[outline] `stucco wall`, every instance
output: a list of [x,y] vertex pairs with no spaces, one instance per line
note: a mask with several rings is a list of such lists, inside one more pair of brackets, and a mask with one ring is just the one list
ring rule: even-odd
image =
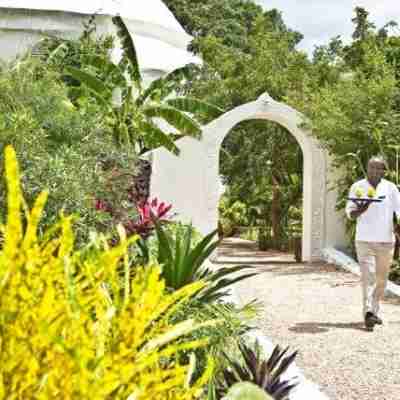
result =
[[322,259],[322,252],[325,247],[341,247],[345,242],[342,216],[335,212],[334,206],[336,193],[328,190],[329,170],[330,172],[329,160],[325,152],[308,133],[299,128],[303,117],[287,105],[276,102],[266,94],[256,101],[236,108],[204,127],[202,141],[186,138],[177,142],[182,154],[178,158],[161,149],[152,152],[153,170],[151,185],[151,195],[171,203],[181,220],[191,221],[204,235],[217,227],[218,217],[217,207],[220,195],[219,178],[219,161],[221,144],[232,128],[242,121],[252,119],[263,119],[276,122],[284,126],[297,140],[303,152],[304,167],[303,206],[303,237],[302,248],[304,261],[316,261]]

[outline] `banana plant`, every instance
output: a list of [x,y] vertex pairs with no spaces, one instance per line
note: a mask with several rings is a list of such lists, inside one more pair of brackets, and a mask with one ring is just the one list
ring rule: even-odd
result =
[[[66,72],[85,87],[93,98],[104,107],[107,120],[112,129],[115,140],[121,145],[133,145],[138,153],[142,154],[149,150],[162,146],[177,156],[180,150],[174,142],[183,136],[190,136],[197,139],[201,138],[201,125],[192,115],[215,117],[224,112],[220,108],[194,98],[184,97],[173,97],[176,84],[186,76],[189,70],[188,66],[176,70],[165,76],[154,81],[146,88],[144,87],[134,43],[126,26],[121,17],[117,16],[112,19],[117,29],[117,34],[121,42],[123,54],[119,63],[115,65],[109,58],[95,56],[91,58],[90,64],[86,69],[71,67],[66,67]],[[166,124],[159,124],[156,120],[163,120]],[[84,96],[84,90],[79,92]]]

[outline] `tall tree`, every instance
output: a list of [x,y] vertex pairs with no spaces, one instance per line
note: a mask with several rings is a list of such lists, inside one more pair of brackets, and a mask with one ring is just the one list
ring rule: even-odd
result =
[[[311,66],[305,54],[295,50],[295,46],[302,38],[301,34],[292,30],[286,26],[279,11],[274,9],[265,11],[251,1],[207,0],[202,2],[179,0],[169,0],[167,3],[184,26],[195,38],[195,49],[201,56],[204,61],[203,67],[194,71],[193,79],[188,81],[186,87],[187,93],[212,103],[217,104],[228,110],[255,99],[267,90],[273,98],[283,101],[304,84],[305,71]],[[221,155],[221,173],[232,202],[239,200],[258,215],[258,221],[273,227],[273,234],[275,243],[284,235],[289,195],[286,190],[291,175],[301,176],[301,157],[297,157],[301,151],[295,140],[281,127],[258,121],[249,121],[232,131],[224,143]],[[301,179],[295,179],[297,186],[294,191],[296,200],[290,199],[290,203],[299,205],[301,197]],[[283,155],[278,163],[276,159],[277,153]],[[286,164],[282,168],[283,158]]]
[[355,25],[355,29],[351,37],[355,40],[359,40],[364,41],[368,36],[368,35],[372,34],[374,29],[375,29],[375,25],[371,22],[368,19],[369,12],[364,9],[365,8],[360,7],[356,7],[355,10],[356,16],[352,20],[353,24]]

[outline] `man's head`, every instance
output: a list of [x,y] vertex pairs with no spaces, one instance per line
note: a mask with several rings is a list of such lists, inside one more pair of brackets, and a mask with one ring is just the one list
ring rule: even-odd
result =
[[384,158],[380,156],[375,156],[370,158],[368,162],[367,169],[367,174],[368,180],[371,184],[376,186],[384,176],[386,168],[386,162]]

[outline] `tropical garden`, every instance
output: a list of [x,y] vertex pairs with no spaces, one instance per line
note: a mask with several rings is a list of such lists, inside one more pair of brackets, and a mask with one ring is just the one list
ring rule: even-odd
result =
[[[400,46],[393,22],[377,30],[369,21],[365,9],[355,9],[353,43],[344,46],[338,37],[316,50],[311,60],[295,48],[302,36],[285,25],[278,10],[265,11],[250,1],[206,1],[170,0],[165,2],[194,39],[190,48],[202,57],[204,64],[186,66],[145,86],[143,82],[134,44],[121,17],[113,18],[123,50],[121,60],[115,64],[109,58],[116,38],[96,36],[95,16],[89,20],[79,40],[67,40],[51,37],[42,40],[38,50],[0,68],[0,145],[3,179],[0,194],[0,399],[227,399],[287,399],[297,382],[282,377],[297,356],[295,351],[278,347],[270,354],[264,354],[259,345],[246,337],[261,306],[255,301],[240,307],[227,298],[231,285],[256,273],[245,264],[216,270],[207,261],[219,244],[217,230],[203,237],[196,229],[173,218],[174,205],[149,196],[150,165],[145,154],[161,146],[179,157],[179,139],[185,136],[201,139],[201,125],[267,91],[273,98],[288,103],[308,116],[305,123],[334,157],[341,179],[333,183],[342,189],[337,208],[342,209],[349,184],[364,173],[363,167],[370,155],[381,153],[388,158],[390,178],[398,183],[399,74]],[[302,153],[296,141],[280,126],[250,120],[236,127],[224,143],[221,159],[221,177],[226,189],[220,206],[222,236],[233,234],[238,227],[248,226],[247,235],[255,234],[261,244],[285,249],[301,229]],[[393,266],[392,279],[399,279],[400,267]],[[355,227],[348,225],[349,238]]]

